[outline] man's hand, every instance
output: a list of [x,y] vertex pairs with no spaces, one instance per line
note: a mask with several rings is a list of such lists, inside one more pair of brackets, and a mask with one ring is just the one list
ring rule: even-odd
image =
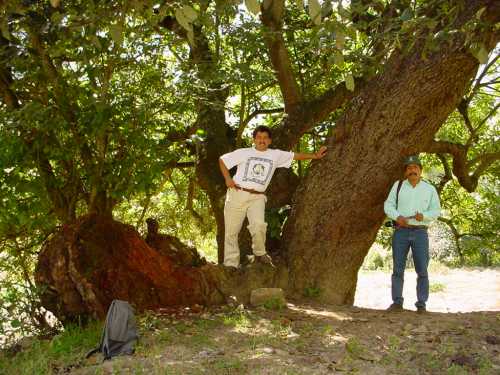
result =
[[419,221],[423,221],[424,218],[422,213],[418,213],[418,211],[415,216],[415,220]]
[[323,158],[326,154],[327,148],[326,146],[322,146],[314,155],[315,155],[315,159],[319,159]]
[[236,186],[236,184],[232,178],[226,178],[225,181],[227,187],[230,188],[235,188]]
[[398,226],[405,227],[408,225],[407,219],[406,218],[402,216],[398,216],[398,218],[396,220]]

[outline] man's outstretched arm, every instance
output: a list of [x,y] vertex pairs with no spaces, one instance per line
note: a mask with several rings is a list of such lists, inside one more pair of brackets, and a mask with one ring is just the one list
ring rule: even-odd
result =
[[326,146],[322,146],[316,153],[294,153],[294,160],[304,160],[315,159],[319,159],[323,158],[326,154],[327,148]]
[[234,188],[236,185],[234,181],[230,175],[229,171],[220,157],[219,159],[219,166],[222,174],[225,180],[226,186],[229,188]]

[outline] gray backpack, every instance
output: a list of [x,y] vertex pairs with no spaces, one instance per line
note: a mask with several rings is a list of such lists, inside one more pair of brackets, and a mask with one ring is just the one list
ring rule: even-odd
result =
[[135,345],[138,339],[136,320],[132,308],[128,302],[120,300],[113,300],[109,308],[103,330],[99,347],[89,352],[86,356],[86,358],[90,357],[93,353],[101,352],[106,360],[119,355],[132,355],[135,349]]

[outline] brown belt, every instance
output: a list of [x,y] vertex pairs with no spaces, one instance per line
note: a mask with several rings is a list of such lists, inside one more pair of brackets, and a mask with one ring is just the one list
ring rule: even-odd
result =
[[396,228],[401,229],[405,228],[412,229],[428,229],[428,227],[424,225],[407,225],[405,226],[396,226]]
[[265,192],[257,191],[258,190],[244,188],[237,185],[234,187],[238,190],[242,190],[253,194],[265,194]]

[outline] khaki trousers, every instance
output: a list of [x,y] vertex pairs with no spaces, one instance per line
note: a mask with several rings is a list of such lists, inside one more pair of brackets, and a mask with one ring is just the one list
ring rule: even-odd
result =
[[224,259],[224,265],[229,266],[238,267],[240,263],[240,252],[238,242],[238,236],[246,216],[249,222],[248,228],[252,238],[252,249],[254,255],[259,256],[266,254],[265,244],[267,225],[265,221],[265,204],[267,199],[264,194],[256,194],[232,188],[227,191],[224,210],[225,228]]

